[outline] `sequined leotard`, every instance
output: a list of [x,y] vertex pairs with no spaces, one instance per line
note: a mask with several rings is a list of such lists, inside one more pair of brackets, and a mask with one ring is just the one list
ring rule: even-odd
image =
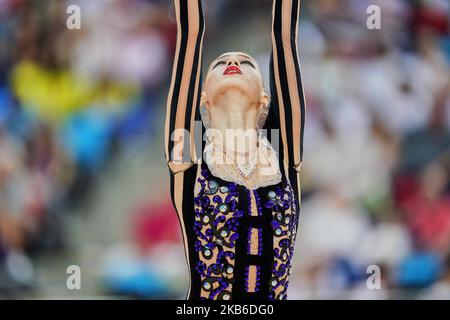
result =
[[[279,143],[279,161],[282,178],[280,183],[251,190],[242,185],[224,180],[213,175],[207,164],[198,157],[194,141],[195,123],[200,120],[199,108],[202,73],[202,49],[205,26],[201,0],[174,0],[178,29],[178,36],[171,84],[168,96],[165,137],[165,153],[170,172],[171,196],[179,217],[183,235],[186,256],[190,274],[189,299],[286,299],[289,278],[300,212],[300,170],[303,152],[304,100],[297,50],[297,38],[300,0],[274,0],[272,15],[272,50],[270,64],[271,105],[264,129],[267,129],[267,140]],[[191,160],[182,162],[173,160],[173,150],[178,148],[186,159],[186,155]],[[185,130],[189,136],[176,140],[173,133],[178,130]],[[277,129],[281,134],[272,134],[272,129]]]

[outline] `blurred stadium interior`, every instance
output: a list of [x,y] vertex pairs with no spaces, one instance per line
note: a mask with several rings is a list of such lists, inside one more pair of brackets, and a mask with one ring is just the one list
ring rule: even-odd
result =
[[[165,105],[176,41],[176,27],[171,0],[0,0],[0,299],[94,298],[184,299],[188,284],[188,273],[181,240],[179,223],[169,198],[168,171],[164,160],[163,135]],[[450,298],[450,1],[444,0],[303,0],[299,36],[300,54],[307,106],[300,229],[288,299],[409,299]],[[225,51],[244,51],[258,59],[267,82],[270,48],[271,0],[204,0],[206,23],[204,65]],[[72,3],[81,7],[81,30],[68,30],[66,7]],[[368,5],[381,6],[381,30],[369,30],[366,25]],[[81,267],[81,290],[67,290],[67,269],[71,264]],[[369,290],[366,284],[370,264],[381,267],[381,290]]]

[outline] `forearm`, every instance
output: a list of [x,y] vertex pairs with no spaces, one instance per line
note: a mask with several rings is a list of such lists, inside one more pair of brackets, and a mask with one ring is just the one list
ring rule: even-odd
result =
[[[167,103],[166,123],[165,130],[165,155],[168,162],[173,161],[179,164],[191,161],[194,155],[192,147],[188,150],[184,150],[184,146],[194,146],[193,139],[195,111],[199,100],[200,91],[202,56],[202,45],[205,26],[201,0],[174,0],[174,4],[177,27],[177,42],[175,55],[173,64],[172,77]],[[186,139],[191,140],[186,144]]]
[[273,0],[272,25],[272,36],[274,40],[280,41],[285,46],[291,47],[297,49],[298,30],[299,16],[300,6],[301,0]]
[[184,40],[195,37],[201,34],[205,30],[205,25],[201,0],[173,0],[174,4],[177,27],[178,33],[178,37],[180,37]]
[[284,161],[291,165],[298,167],[302,158],[303,146],[304,109],[305,107],[303,89],[298,54],[298,29],[300,6],[300,0],[274,0],[273,5],[272,37],[273,59],[271,63],[273,78],[273,87],[276,92],[277,101],[275,103],[279,117],[284,157]]

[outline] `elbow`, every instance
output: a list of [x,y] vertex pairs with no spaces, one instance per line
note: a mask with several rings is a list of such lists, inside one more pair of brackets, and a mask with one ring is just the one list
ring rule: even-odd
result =
[[186,40],[190,38],[197,38],[204,35],[205,27],[204,23],[199,23],[201,24],[193,24],[184,29],[184,28],[179,27],[179,34],[181,38]]
[[194,27],[189,29],[188,35],[191,37],[193,37],[197,38],[203,36],[205,28],[203,27],[205,26],[194,26]]
[[279,47],[280,45],[284,48],[296,48],[297,46],[297,41],[296,34],[291,32],[282,32],[278,30],[273,30],[272,33],[272,38],[275,46]]
[[283,36],[282,30],[278,29],[280,28],[273,27],[271,33],[273,39],[281,39]]
[[177,26],[178,30],[182,35],[188,36],[198,36],[203,34],[205,30],[205,21],[201,13],[196,19],[194,19],[190,17],[188,20],[187,24],[183,25],[179,22]]
[[283,28],[282,25],[273,23],[271,31],[272,37],[277,40],[281,40],[284,42],[288,41],[293,42],[295,42],[297,33],[295,29],[296,28],[290,27],[292,28]]

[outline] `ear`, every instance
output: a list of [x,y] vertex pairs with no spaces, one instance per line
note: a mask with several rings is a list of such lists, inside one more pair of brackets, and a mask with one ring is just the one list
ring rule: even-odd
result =
[[209,106],[209,105],[206,93],[207,92],[203,89],[201,93],[200,105],[204,105],[206,108],[207,110]]
[[269,94],[264,91],[262,91],[261,94],[260,100],[259,100],[261,108],[262,107],[267,107],[270,101],[270,97]]

